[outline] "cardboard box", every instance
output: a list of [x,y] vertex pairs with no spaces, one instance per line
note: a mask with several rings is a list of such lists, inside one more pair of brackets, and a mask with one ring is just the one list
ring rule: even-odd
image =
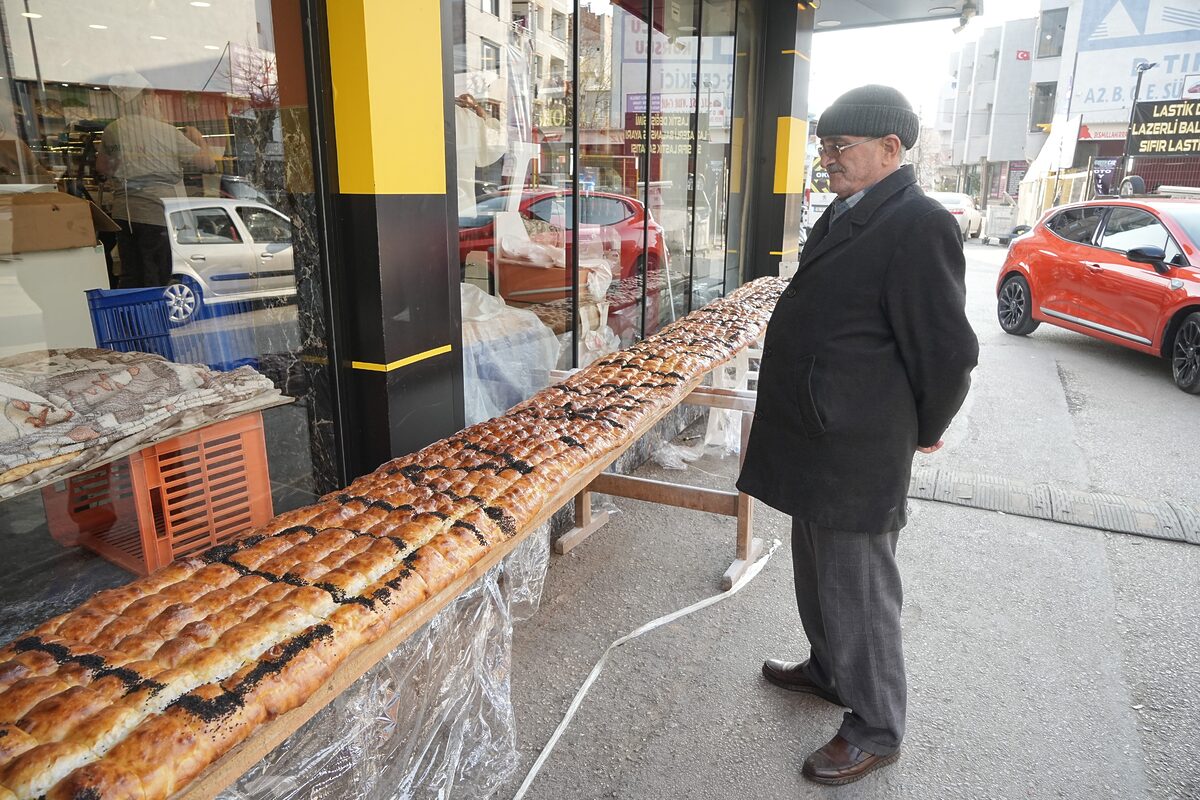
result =
[[89,201],[59,192],[36,192],[32,193],[0,195],[0,254],[58,250],[80,247],[93,247],[96,243],[96,233],[91,205]]

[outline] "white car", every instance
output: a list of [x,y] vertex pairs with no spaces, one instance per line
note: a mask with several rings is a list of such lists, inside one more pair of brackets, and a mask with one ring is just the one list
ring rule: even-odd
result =
[[280,212],[260,202],[222,198],[182,197],[163,200],[172,251],[172,283],[165,289],[171,322],[182,323],[190,320],[206,307],[245,301],[295,296],[296,291],[291,221]]
[[928,196],[942,204],[955,218],[959,225],[961,235],[963,239],[976,237],[980,235],[983,223],[983,215],[977,208],[973,199],[968,194],[945,192],[927,192]]

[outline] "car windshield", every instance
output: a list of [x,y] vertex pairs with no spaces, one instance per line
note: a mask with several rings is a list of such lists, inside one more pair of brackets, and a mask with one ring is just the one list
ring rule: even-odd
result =
[[1200,246],[1200,203],[1188,203],[1172,204],[1164,209],[1184,230],[1188,237],[1194,245]]

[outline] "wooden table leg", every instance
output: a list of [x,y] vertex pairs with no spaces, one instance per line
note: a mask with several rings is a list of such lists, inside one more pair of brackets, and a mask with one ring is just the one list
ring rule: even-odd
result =
[[[761,554],[763,546],[762,540],[752,536],[753,514],[753,498],[743,493],[739,493],[737,505],[737,524],[735,560],[722,577],[722,587],[726,592],[741,575]],[[751,412],[742,412],[741,417],[741,448],[739,454],[739,464],[744,462],[753,416]]]
[[609,511],[603,511],[593,514],[591,508],[591,500],[592,492],[585,490],[575,495],[574,501],[575,519],[575,526],[560,537],[554,543],[554,549],[557,554],[565,554],[578,545],[606,523],[609,518]]

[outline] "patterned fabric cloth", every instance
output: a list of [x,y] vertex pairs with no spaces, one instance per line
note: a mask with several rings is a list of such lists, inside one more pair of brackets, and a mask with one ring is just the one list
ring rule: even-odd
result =
[[225,418],[285,401],[271,381],[247,366],[228,372],[213,371],[203,365],[171,363],[156,355],[93,349],[35,351],[0,359],[0,498],[9,497],[136,450],[152,442]]

